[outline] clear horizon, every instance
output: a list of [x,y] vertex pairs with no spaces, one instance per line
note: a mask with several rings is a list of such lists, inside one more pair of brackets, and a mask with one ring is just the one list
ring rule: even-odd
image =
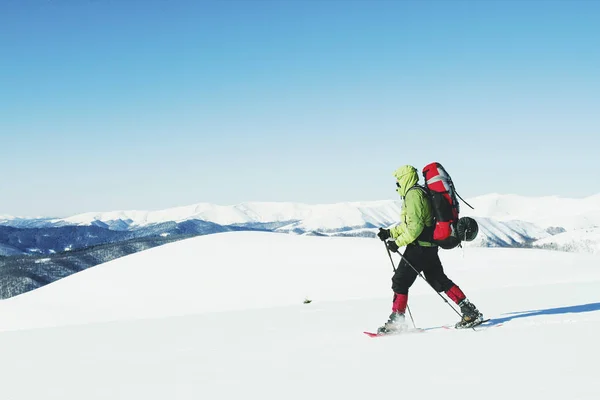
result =
[[153,0],[141,3],[95,2],[7,2],[0,5],[0,40],[5,62],[0,65],[0,134],[5,147],[0,162],[5,178],[1,182],[0,215],[62,217],[93,211],[158,210],[204,202],[225,205],[259,201],[292,202],[312,204],[397,199],[392,171],[407,163],[419,169],[435,160],[446,166],[463,198],[495,193],[580,198],[598,194],[600,134],[600,40],[600,3],[585,1],[444,1],[350,1],[296,2],[288,1],[166,2]]

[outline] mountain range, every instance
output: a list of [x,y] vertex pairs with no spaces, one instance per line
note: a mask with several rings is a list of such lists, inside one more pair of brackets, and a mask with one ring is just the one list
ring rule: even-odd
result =
[[[398,223],[401,201],[384,200],[380,201],[311,205],[299,203],[252,202],[229,206],[202,203],[156,211],[122,211],[79,214],[65,218],[40,218],[0,217],[0,254],[9,255],[24,253],[50,254],[89,246],[138,238],[177,235],[207,234],[235,230],[257,230],[309,235],[346,236],[373,236],[376,228]],[[600,250],[597,240],[600,223],[600,195],[579,199],[555,197],[530,197],[511,195],[492,194],[468,199],[474,210],[462,205],[461,216],[473,216],[480,224],[480,234],[470,246],[498,247],[527,246],[553,247],[566,250],[576,248],[581,251],[594,252]]]
[[[7,298],[29,291],[88,268],[108,261],[167,243],[195,236],[234,231],[260,231],[309,236],[374,237],[378,228],[391,226],[398,222],[401,208],[401,201],[374,201],[316,205],[293,203],[244,203],[232,206],[223,206],[205,203],[157,211],[124,211],[80,214],[65,218],[34,218],[0,217],[0,298]],[[461,216],[472,216],[479,223],[479,233],[475,241],[462,243],[464,247],[526,247],[590,253],[600,253],[600,196],[593,196],[582,199],[551,197],[530,198],[521,196],[492,194],[468,199],[474,210],[462,205]]]

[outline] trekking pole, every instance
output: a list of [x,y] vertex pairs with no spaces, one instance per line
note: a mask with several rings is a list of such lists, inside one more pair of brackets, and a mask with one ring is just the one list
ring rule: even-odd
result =
[[[389,249],[384,240],[383,244],[384,242],[385,247],[391,262],[394,273],[396,272],[396,270],[394,262]],[[410,309],[409,305],[407,303],[407,310],[411,319],[414,328],[416,329],[416,325],[411,312]]]
[[[399,252],[397,252],[404,261],[431,287],[435,292],[458,316],[462,318],[462,316],[448,301],[448,300],[441,295],[425,278],[403,255],[403,254],[398,251]],[[391,253],[390,255],[390,260],[391,258]],[[388,248],[388,252],[389,254],[389,250]]]

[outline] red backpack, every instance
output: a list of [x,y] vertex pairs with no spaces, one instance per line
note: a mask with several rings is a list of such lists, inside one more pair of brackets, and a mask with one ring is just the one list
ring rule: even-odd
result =
[[454,187],[454,185],[450,176],[440,163],[434,162],[425,166],[422,171],[425,182],[424,189],[426,191],[431,202],[435,224],[432,228],[433,232],[428,229],[426,233],[427,239],[432,241],[445,249],[450,249],[459,245],[461,240],[473,240],[477,234],[478,228],[476,221],[470,218],[466,217],[459,219],[459,213],[460,209],[457,197],[470,207],[473,208],[459,196]]

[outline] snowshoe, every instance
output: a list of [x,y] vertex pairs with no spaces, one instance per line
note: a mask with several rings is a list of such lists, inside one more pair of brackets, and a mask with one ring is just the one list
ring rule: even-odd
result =
[[460,329],[470,328],[481,324],[484,320],[483,314],[478,311],[474,304],[465,299],[458,304],[461,310],[462,314],[462,319],[455,326],[455,328]]
[[393,312],[389,317],[388,321],[382,326],[377,329],[377,334],[381,335],[385,334],[396,333],[406,329],[405,317],[404,313]]

